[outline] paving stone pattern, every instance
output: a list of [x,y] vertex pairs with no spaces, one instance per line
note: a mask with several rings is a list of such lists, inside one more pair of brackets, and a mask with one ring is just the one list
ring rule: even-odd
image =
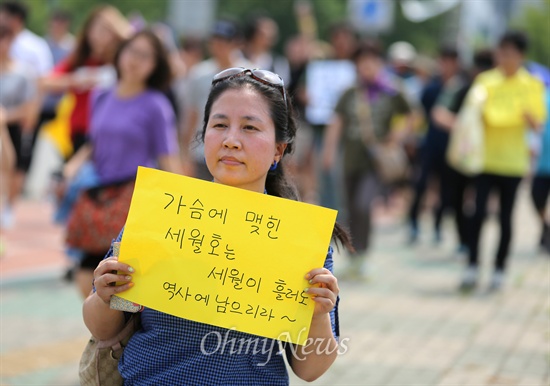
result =
[[[486,291],[498,230],[495,219],[491,219],[484,228],[482,249],[483,275],[480,288],[469,296],[459,294],[457,289],[464,262],[453,254],[454,230],[451,220],[444,220],[444,243],[436,248],[431,240],[429,215],[422,218],[423,233],[419,244],[413,247],[405,245],[406,229],[402,224],[402,214],[377,209],[376,232],[368,266],[369,276],[367,280],[340,279],[341,295],[340,319],[342,340],[346,339],[347,351],[338,357],[332,368],[312,385],[454,385],[513,385],[550,386],[550,258],[536,251],[537,228],[525,186],[515,213],[516,234],[513,245],[509,274],[503,292],[490,294]],[[67,263],[61,250],[62,230],[50,224],[50,204],[42,202],[24,202],[18,207],[16,228],[2,234],[7,251],[0,261],[0,385],[78,385],[77,370],[80,354],[88,338],[88,333],[81,320],[81,300],[73,285],[60,279]],[[339,274],[346,262],[346,256],[338,255],[335,259]],[[291,385],[307,384],[291,375]]]

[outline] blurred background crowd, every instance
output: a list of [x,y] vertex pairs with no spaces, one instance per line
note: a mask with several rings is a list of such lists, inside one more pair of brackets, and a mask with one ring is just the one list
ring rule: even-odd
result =
[[[550,253],[550,231],[546,205],[550,187],[550,129],[545,126],[549,108],[550,60],[549,0],[425,1],[408,0],[396,1],[357,0],[341,1],[225,1],[166,0],[114,1],[0,1],[0,93],[2,232],[17,227],[15,212],[19,199],[44,199],[56,207],[54,222],[66,227],[76,198],[85,189],[116,185],[132,179],[139,164],[210,180],[197,134],[203,125],[203,112],[213,75],[229,67],[262,68],[279,74],[299,114],[300,127],[290,169],[303,201],[340,210],[338,219],[350,229],[355,249],[341,278],[367,278],[373,207],[399,215],[408,233],[404,243],[416,244],[421,233],[429,233],[435,245],[445,238],[456,239],[456,253],[464,258],[465,270],[459,286],[464,292],[476,287],[479,236],[487,213],[497,213],[501,231],[491,288],[497,291],[503,283],[512,235],[511,219],[517,190],[524,186],[532,192],[533,213],[540,221],[540,249]],[[447,160],[450,137],[473,89],[482,88],[490,95],[478,122],[485,135],[485,163],[475,176],[456,169]],[[66,275],[75,278],[84,297],[90,291],[92,271],[106,251],[74,249],[67,245],[67,254],[75,266]],[[445,214],[454,214],[456,232],[444,232],[440,225]],[[433,211],[432,229],[420,229],[419,216]],[[499,200],[490,199],[494,190]],[[2,253],[11,246],[2,244]]]

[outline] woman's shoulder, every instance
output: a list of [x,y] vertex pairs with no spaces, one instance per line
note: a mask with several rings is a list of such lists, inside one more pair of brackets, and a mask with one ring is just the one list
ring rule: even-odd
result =
[[113,87],[109,88],[94,88],[90,93],[90,97],[91,105],[92,107],[96,107],[99,102],[104,100],[108,98],[112,95],[114,91]]
[[150,89],[144,92],[142,100],[146,101],[145,105],[150,109],[155,111],[159,111],[163,113],[173,112],[173,109],[168,98],[165,93],[159,91]]
[[355,97],[360,89],[358,85],[353,85],[351,86],[350,86],[343,91],[341,97],[343,98],[341,99],[346,99],[355,98]]
[[162,92],[158,90],[153,89],[149,89],[144,92],[143,97],[149,99],[152,103],[161,104],[169,103],[168,98],[165,93]]

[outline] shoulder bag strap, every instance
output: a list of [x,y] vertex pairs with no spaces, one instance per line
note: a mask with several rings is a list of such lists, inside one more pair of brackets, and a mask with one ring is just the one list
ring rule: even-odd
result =
[[361,136],[363,141],[365,145],[369,146],[376,142],[376,138],[373,124],[371,110],[369,102],[367,101],[363,91],[359,87],[356,90],[356,112],[358,119],[360,127]]

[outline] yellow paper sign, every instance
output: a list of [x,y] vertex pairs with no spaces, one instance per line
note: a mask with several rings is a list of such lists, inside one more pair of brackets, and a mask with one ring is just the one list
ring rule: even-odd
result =
[[152,309],[183,318],[265,337],[304,344],[307,338],[315,304],[304,291],[308,284],[304,277],[307,272],[324,264],[337,212],[333,210],[161,171],[140,167],[121,246],[119,260],[134,267],[133,281],[136,286],[119,296]]

